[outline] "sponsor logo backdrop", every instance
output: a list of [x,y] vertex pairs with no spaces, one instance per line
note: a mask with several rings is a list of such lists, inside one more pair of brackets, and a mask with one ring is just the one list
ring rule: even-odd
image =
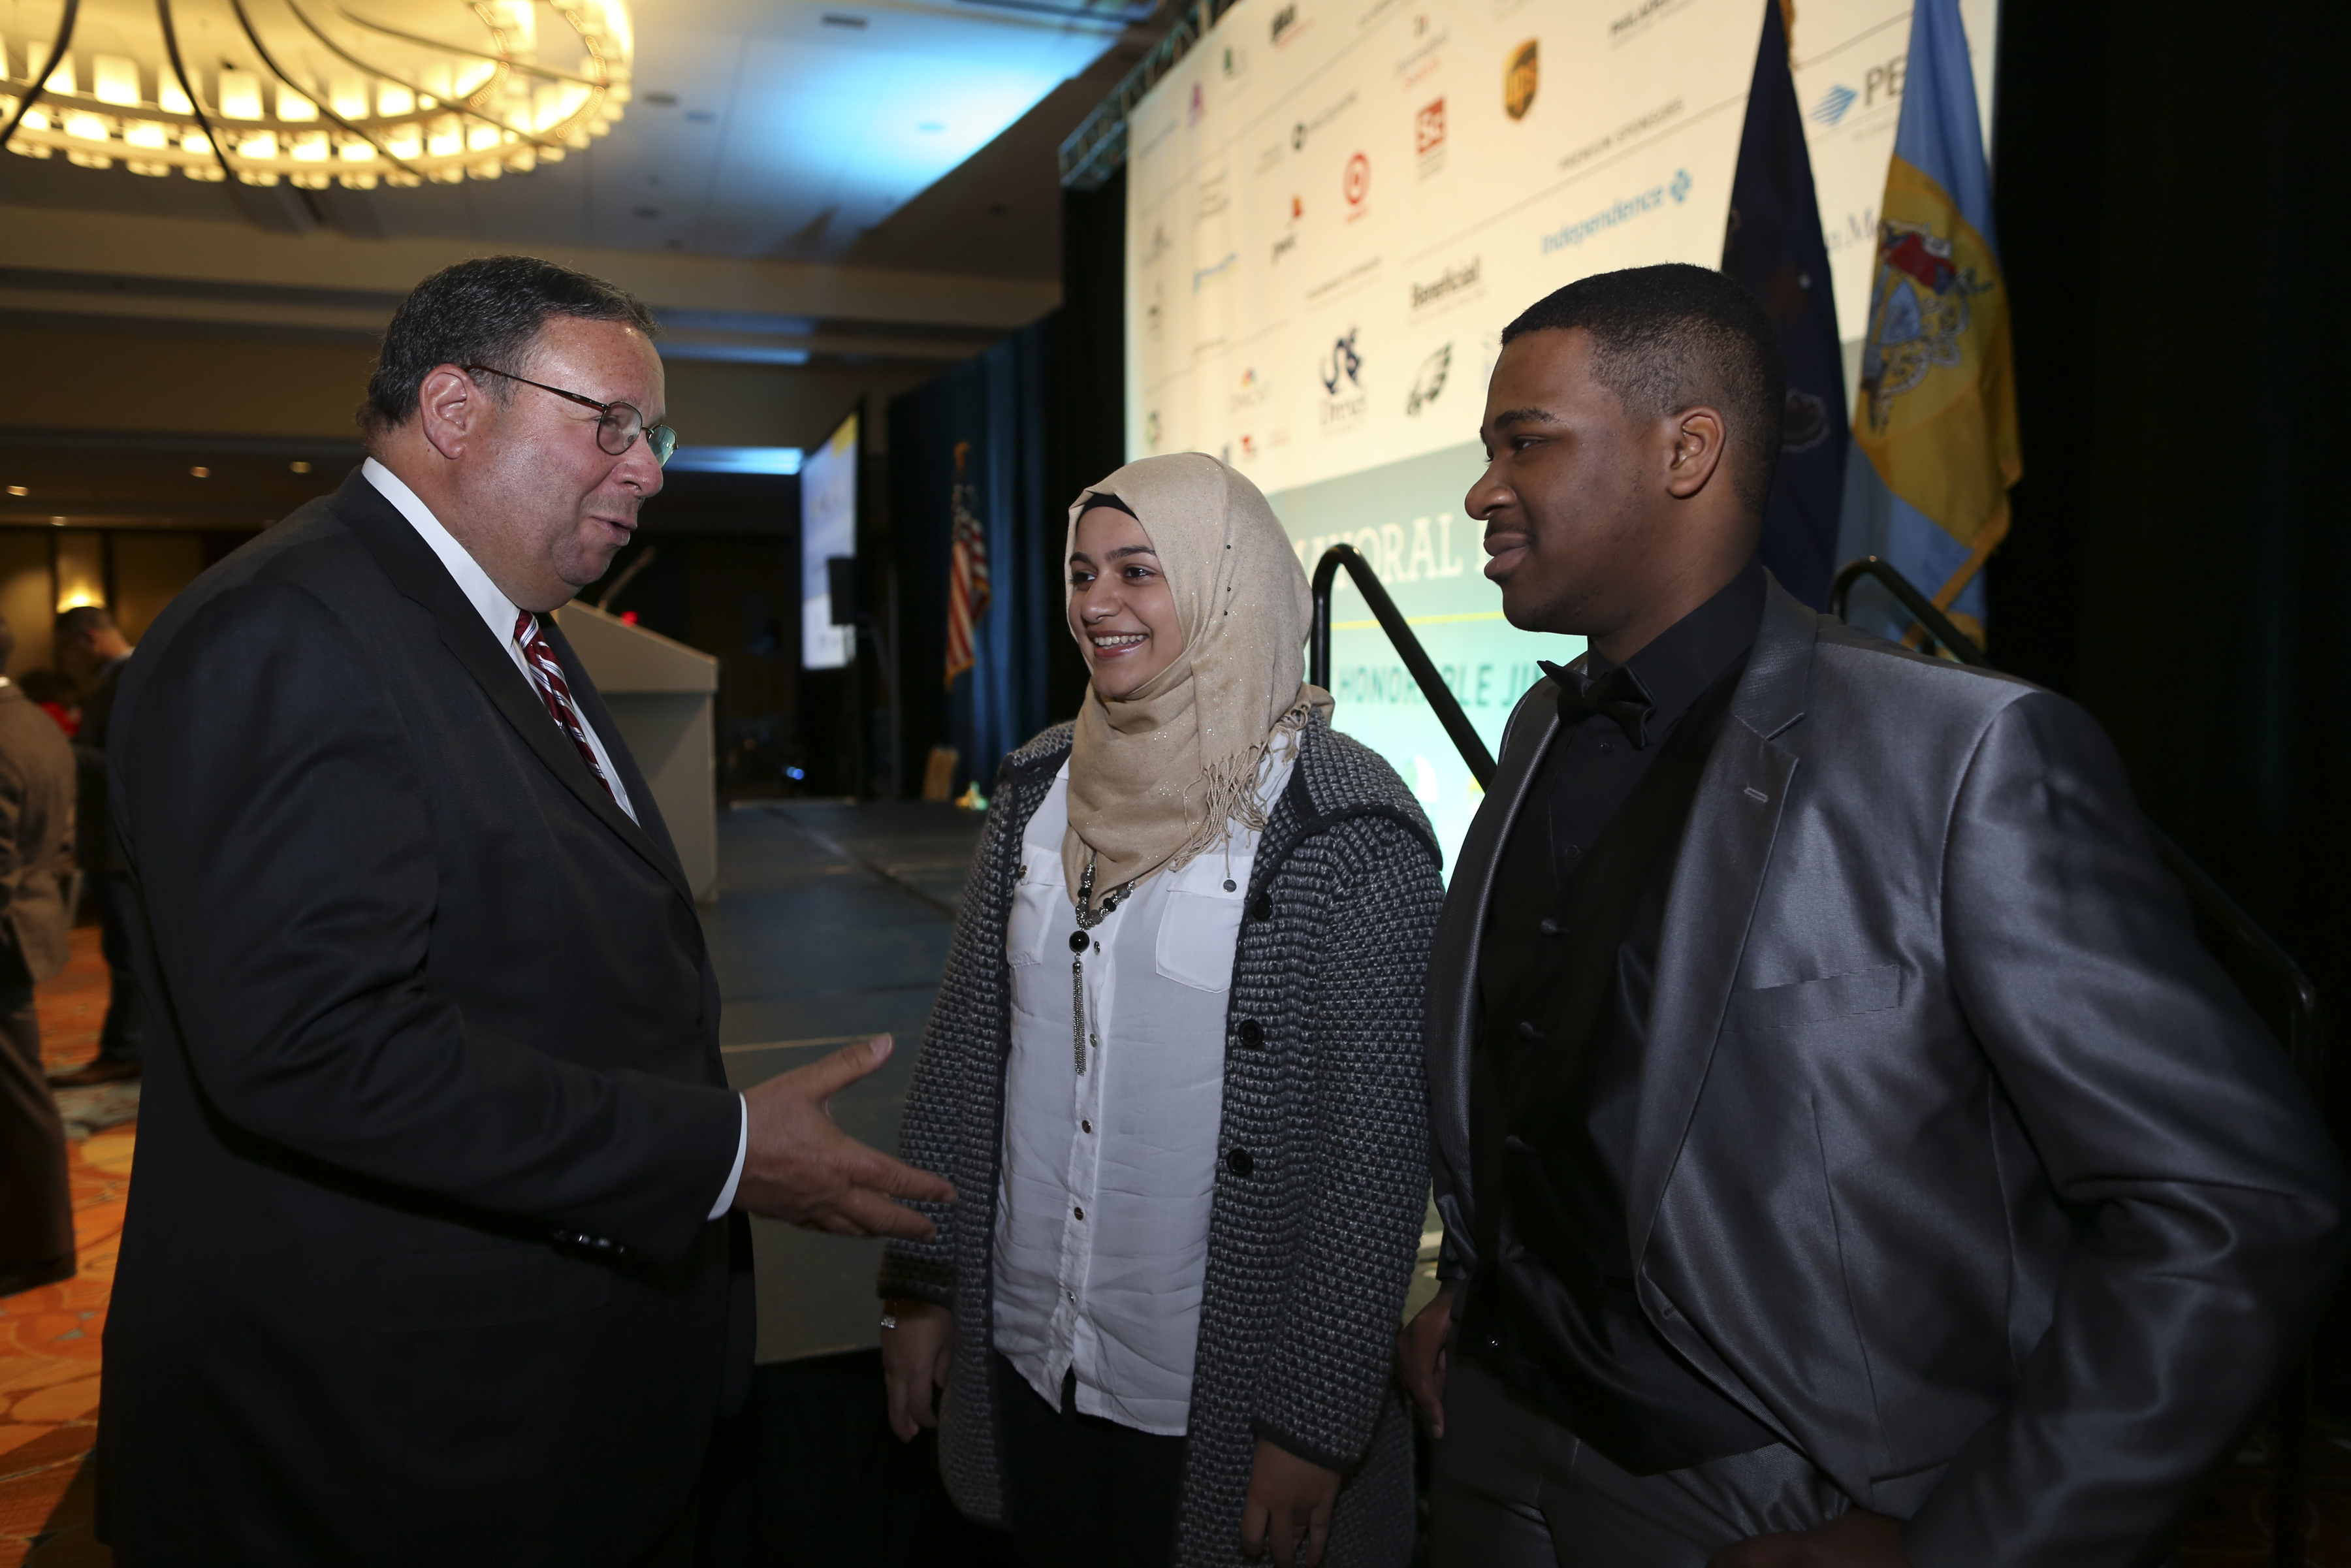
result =
[[[1463,497],[1483,464],[1475,437],[1501,327],[1524,306],[1582,275],[1670,259],[1717,266],[1762,11],[1757,0],[1241,0],[1132,116],[1128,214],[1128,454],[1204,450],[1239,466],[1268,493],[1310,570],[1329,543],[1352,542],[1377,570],[1490,747],[1541,658],[1573,658],[1578,640],[1516,632],[1503,620]],[[1899,104],[1909,8],[1896,0],[1799,0],[1792,48],[1844,335],[1857,341],[1868,292],[1872,243]],[[1344,576],[1333,612],[1336,723],[1382,750],[1420,797],[1451,856],[1479,801],[1475,783]],[[1961,0],[1987,123],[1997,0]]]

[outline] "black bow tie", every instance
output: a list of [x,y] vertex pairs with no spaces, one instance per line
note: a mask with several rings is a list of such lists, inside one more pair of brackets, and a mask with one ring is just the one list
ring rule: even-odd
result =
[[1635,750],[1646,748],[1646,723],[1654,714],[1654,703],[1637,676],[1627,665],[1614,665],[1596,677],[1544,661],[1538,662],[1558,688],[1558,707],[1562,721],[1573,725],[1590,716],[1602,716],[1616,723]]

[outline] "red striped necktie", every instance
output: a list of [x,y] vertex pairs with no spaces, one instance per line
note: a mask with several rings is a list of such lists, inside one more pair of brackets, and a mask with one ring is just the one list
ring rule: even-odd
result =
[[584,764],[618,805],[618,796],[597,757],[584,724],[575,706],[559,660],[542,634],[535,615],[527,611],[518,612],[514,634],[533,683],[550,716],[575,745]]

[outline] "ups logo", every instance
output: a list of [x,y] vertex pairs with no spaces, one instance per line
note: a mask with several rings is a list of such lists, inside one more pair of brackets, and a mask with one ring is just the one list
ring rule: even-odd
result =
[[1503,101],[1506,111],[1512,120],[1523,119],[1535,99],[1539,83],[1539,57],[1538,40],[1529,39],[1510,54],[1505,68]]

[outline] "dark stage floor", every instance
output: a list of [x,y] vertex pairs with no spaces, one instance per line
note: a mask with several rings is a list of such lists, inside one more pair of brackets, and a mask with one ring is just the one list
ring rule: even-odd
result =
[[[739,806],[721,818],[719,900],[703,914],[724,997],[722,1039],[730,1082],[741,1089],[875,1032],[893,1032],[898,1050],[886,1067],[835,1101],[835,1120],[856,1138],[893,1150],[900,1110],[946,954],[964,878],[985,819],[941,803],[766,803]],[[770,1363],[877,1346],[878,1306],[872,1289],[881,1245],[812,1234],[772,1221],[753,1222],[760,1309],[758,1359]]]

